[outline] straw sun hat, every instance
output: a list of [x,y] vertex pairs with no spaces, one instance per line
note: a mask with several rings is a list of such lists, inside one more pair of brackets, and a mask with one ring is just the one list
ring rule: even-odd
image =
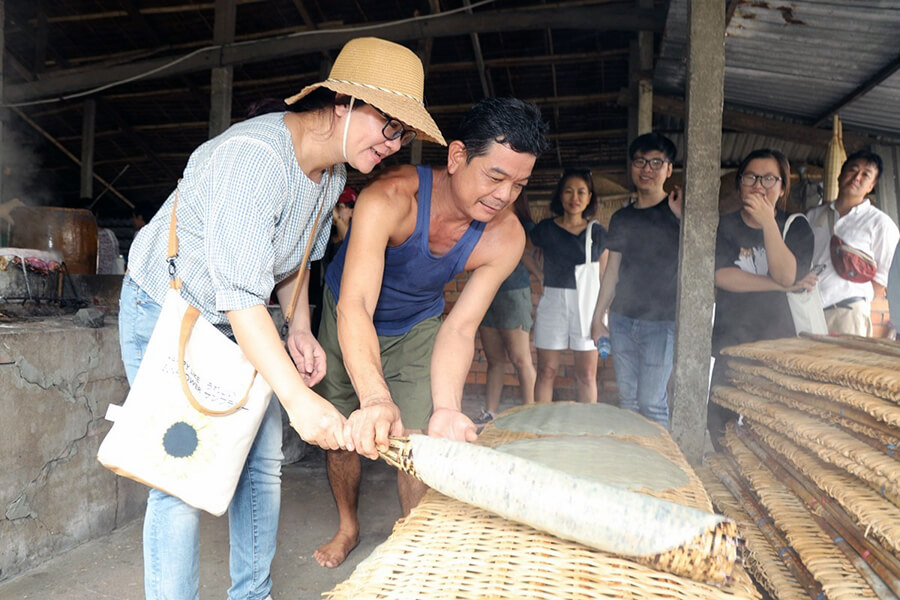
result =
[[374,106],[417,131],[419,137],[442,145],[446,143],[438,127],[424,107],[424,71],[420,60],[411,50],[399,44],[372,37],[352,39],[345,44],[334,63],[327,80],[307,86],[299,93],[284,100],[291,105],[319,87],[325,87],[338,93],[352,96]]

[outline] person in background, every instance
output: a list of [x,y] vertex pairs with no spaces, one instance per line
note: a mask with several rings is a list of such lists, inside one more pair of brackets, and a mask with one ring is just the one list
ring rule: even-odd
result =
[[[874,206],[867,197],[874,189],[882,172],[882,159],[877,153],[864,150],[851,154],[842,166],[838,181],[838,197],[834,202],[811,209],[807,214],[815,236],[814,262],[825,267],[819,279],[819,289],[825,309],[826,320],[830,332],[870,336],[873,332],[870,312],[873,296],[884,296],[895,248],[900,240],[900,232],[890,217]],[[851,254],[862,252],[875,263],[874,274],[865,281],[848,279],[836,269],[831,248],[833,236],[837,236],[844,244],[853,248]]]
[[353,188],[346,186],[339,197],[338,201],[332,212],[332,229],[331,242],[335,249],[342,243],[348,232],[355,204],[358,194]]
[[[591,327],[592,339],[610,337],[620,407],[637,412],[667,428],[669,424],[667,385],[672,370],[681,210],[680,188],[667,193],[663,186],[672,173],[677,148],[672,141],[656,132],[637,137],[629,147],[632,180],[637,191],[637,200],[617,211],[611,218],[607,240],[609,255]],[[609,328],[602,320],[609,308]]]
[[[493,419],[498,412],[504,384],[505,370],[507,359],[514,366],[519,382],[523,404],[533,404],[536,373],[531,352],[530,332],[533,324],[530,273],[539,278],[540,272],[535,262],[528,243],[519,263],[497,292],[479,327],[479,334],[487,363],[486,384],[486,405],[481,414],[473,420],[477,424],[484,424]],[[534,226],[527,198],[523,190],[512,207],[527,235]]]
[[[740,211],[724,215],[720,218],[716,242],[715,273],[716,298],[712,345],[713,356],[717,359],[713,378],[716,383],[723,381],[724,368],[718,359],[723,348],[749,342],[795,336],[796,332],[786,294],[791,291],[812,289],[816,283],[816,275],[810,271],[813,252],[813,234],[808,222],[802,217],[794,220],[787,234],[783,234],[788,215],[781,209],[790,193],[790,166],[786,157],[778,150],[758,149],[747,155],[737,169],[736,182],[742,206]],[[709,418],[710,432],[715,440],[722,433],[727,412],[710,403]]]
[[151,220],[157,211],[157,209],[145,204],[139,204],[134,207],[132,215],[132,222],[135,232],[139,231],[143,227]]
[[596,210],[597,200],[594,194],[592,177],[590,171],[579,169],[566,169],[558,182],[549,207],[554,216],[541,221],[531,232],[531,241],[541,252],[543,260],[543,292],[536,311],[534,343],[537,349],[538,364],[535,391],[535,402],[548,403],[553,400],[553,388],[563,352],[570,348],[575,353],[575,376],[578,402],[597,403],[596,373],[598,361],[597,349],[589,335],[583,335],[575,282],[575,266],[585,263],[585,236],[591,235],[591,261],[600,261],[601,278],[607,260],[605,228],[595,221],[588,232],[588,225]]
[[[279,402],[271,402],[250,451],[229,511],[231,600],[259,600],[271,597],[270,569],[275,550],[279,516],[282,430],[279,401],[302,439],[327,449],[351,448],[344,435],[345,417],[309,387],[321,381],[327,367],[323,350],[311,333],[307,293],[309,264],[300,264],[309,240],[313,240],[311,259],[320,258],[330,237],[330,213],[346,181],[346,163],[367,174],[417,132],[437,130],[422,103],[425,72],[418,57],[404,46],[374,38],[349,40],[336,58],[328,80],[308,86],[287,100],[255,106],[258,116],[233,125],[192,152],[179,184],[154,218],[140,230],[133,244],[121,296],[119,322],[122,355],[129,381],[134,379],[169,286],[166,264],[168,233],[177,199],[178,275],[183,281],[181,295],[225,334],[235,339],[247,358],[272,387]],[[199,586],[198,539],[200,511],[161,491],[150,490],[144,522],[144,580],[147,599],[197,599]],[[273,289],[283,310],[291,302],[294,289],[301,290],[285,345],[266,307]]]
[[96,274],[101,275],[124,275],[124,263],[120,261],[121,247],[119,237],[113,228],[128,222],[131,212],[128,205],[109,194],[101,194],[95,199],[88,197],[81,197],[76,207],[92,211],[97,224],[97,240],[98,244]]
[[[472,361],[476,331],[498,288],[519,262],[525,243],[524,230],[509,207],[527,184],[538,155],[547,147],[546,126],[536,106],[513,98],[489,98],[479,101],[462,119],[457,138],[449,144],[446,167],[402,166],[387,172],[363,189],[355,206],[352,228],[326,274],[327,286],[319,339],[328,356],[329,371],[317,389],[348,417],[353,445],[364,457],[377,458],[376,448],[387,448],[389,436],[427,430],[428,435],[462,441],[475,441],[475,424],[460,410],[464,385]],[[359,540],[358,495],[361,472],[359,456],[350,452],[327,452],[327,473],[339,514],[338,531],[313,554],[321,566],[338,567]],[[425,485],[398,470],[398,488],[403,514],[407,516],[425,492]],[[445,285],[464,270],[471,273],[462,292],[443,321]]]

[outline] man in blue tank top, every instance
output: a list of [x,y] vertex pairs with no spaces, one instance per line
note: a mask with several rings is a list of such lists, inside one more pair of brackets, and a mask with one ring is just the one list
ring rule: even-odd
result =
[[[360,473],[359,454],[377,459],[376,447],[388,446],[388,436],[427,431],[429,435],[474,442],[476,426],[461,411],[463,386],[473,358],[475,333],[499,286],[518,264],[524,248],[525,234],[510,206],[526,185],[537,157],[547,147],[546,126],[536,106],[514,99],[483,99],[464,116],[456,139],[449,144],[446,168],[403,166],[388,170],[359,194],[349,234],[327,272],[319,340],[326,354],[327,374],[316,390],[349,418],[346,432],[357,452],[337,451],[327,453],[327,472],[341,520],[336,535],[314,553],[322,566],[337,567],[358,542],[357,504]],[[426,486],[400,472],[397,484],[404,516],[420,501]],[[463,270],[471,272],[464,289],[443,322],[444,286]]]

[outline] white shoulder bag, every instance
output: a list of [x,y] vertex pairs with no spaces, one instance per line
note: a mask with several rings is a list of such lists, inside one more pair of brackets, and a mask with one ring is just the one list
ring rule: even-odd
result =
[[[788,292],[786,294],[790,308],[796,332],[799,336],[801,332],[826,335],[828,331],[823,309],[823,303],[817,286],[810,291]],[[791,225],[796,218],[807,218],[801,213],[796,213],[787,218],[783,231],[783,237],[785,241]]]
[[[177,256],[176,212],[173,206],[169,237],[170,287],[137,374],[124,404],[110,411],[107,417],[115,422],[98,450],[98,461],[119,475],[130,478],[179,498],[187,504],[218,516],[226,511],[234,494],[241,472],[268,406],[273,390],[244,355],[240,347],[200,315],[200,311],[186,302],[180,294],[181,282],[174,274],[174,260]],[[323,203],[314,223],[300,268],[305,268],[321,215]],[[290,305],[285,311],[285,320],[290,321],[301,285],[298,279]]]
[[585,263],[575,265],[575,280],[582,336],[590,337],[590,330],[597,299],[600,288],[600,263],[591,261],[592,233],[594,223],[600,223],[592,219],[587,225],[585,232]]

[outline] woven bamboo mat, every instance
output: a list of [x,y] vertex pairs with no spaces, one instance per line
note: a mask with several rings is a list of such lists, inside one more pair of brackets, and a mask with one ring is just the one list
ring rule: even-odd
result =
[[[732,566],[732,581],[721,587],[701,583],[573,542],[563,540],[447,497],[430,490],[408,517],[397,522],[391,536],[357,567],[351,576],[324,596],[332,600],[414,598],[433,599],[597,599],[630,598],[636,600],[664,598],[691,600],[759,599],[760,595],[739,563]],[[659,435],[628,437],[628,441],[659,449],[689,475],[690,484],[677,495],[686,505],[711,511],[711,504],[699,480],[669,436],[660,428]],[[492,446],[523,438],[538,437],[532,434],[503,431],[488,425],[477,443]],[[675,552],[647,559],[662,568],[681,569],[673,561],[690,560],[691,550]],[[586,519],[600,507],[584,507]]]
[[778,455],[796,468],[810,479],[820,488],[839,503],[861,526],[865,531],[874,536],[900,556],[900,509],[854,477],[850,476],[842,470],[817,458],[814,454],[798,446],[785,437],[766,427],[752,422],[749,427]]
[[[324,596],[332,600],[387,599],[406,600],[410,598],[474,600],[489,599],[544,599],[548,600],[643,599],[704,600],[760,599],[742,567],[736,565],[732,584],[720,588],[655,570],[632,561],[538,532],[527,526],[508,521],[483,510],[430,491],[406,519],[398,521],[391,536],[358,566],[350,577]],[[586,506],[586,516],[593,509]]]
[[770,402],[731,387],[718,386],[713,389],[713,401],[773,430],[792,439],[799,444],[815,453],[821,459],[843,469],[868,483],[872,488],[900,507],[900,463],[878,450],[849,434],[819,420],[802,411],[789,408],[777,402]]
[[822,585],[823,590],[830,600],[857,600],[876,597],[871,588],[859,574],[844,554],[837,549],[833,540],[817,524],[798,497],[785,487],[778,479],[734,433],[730,431],[724,436],[724,443],[778,527],[785,535],[805,566]]
[[737,359],[730,359],[727,364],[732,369],[740,373],[753,375],[764,378],[788,390],[817,396],[824,399],[865,412],[880,421],[895,427],[900,427],[900,406],[867,393],[833,384],[813,381],[781,373],[771,368]]
[[821,382],[836,384],[864,392],[895,403],[900,403],[900,358],[891,355],[843,346],[839,344],[799,337],[773,340],[767,340],[725,348],[724,355],[758,361],[780,372]]
[[[778,555],[778,551],[771,543],[737,500],[720,481],[715,472],[710,467],[700,467],[696,470],[717,510],[738,523],[740,532],[744,542],[744,548],[742,554],[742,563],[757,582],[776,600],[809,600],[809,596]],[[713,466],[717,466],[716,459],[721,457],[713,457],[707,459]]]
[[781,403],[791,408],[803,411],[831,424],[839,425],[843,429],[853,431],[869,438],[881,448],[896,447],[900,442],[900,428],[881,422],[866,412],[808,393],[791,390],[762,377],[729,369],[727,373],[729,380],[734,387],[753,395]]

